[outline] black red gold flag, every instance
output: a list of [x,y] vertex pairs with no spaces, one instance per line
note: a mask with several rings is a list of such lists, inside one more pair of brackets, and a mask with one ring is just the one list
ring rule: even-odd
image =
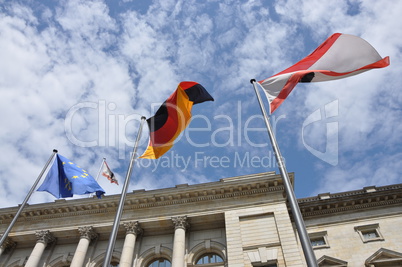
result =
[[175,140],[188,125],[192,116],[191,114],[192,106],[206,101],[215,101],[202,85],[192,81],[182,81],[178,86],[175,92],[160,106],[155,115],[147,120],[150,131],[150,138],[147,150],[144,153],[140,158],[157,159],[167,152],[173,145]]

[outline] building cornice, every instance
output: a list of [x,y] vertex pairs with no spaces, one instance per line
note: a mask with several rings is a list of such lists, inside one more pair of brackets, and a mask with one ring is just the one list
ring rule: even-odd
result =
[[[272,172],[259,174],[250,175],[221,179],[220,181],[194,185],[181,184],[173,188],[169,188],[153,190],[135,190],[127,195],[124,208],[125,212],[132,210],[142,210],[148,208],[173,206],[217,200],[222,200],[243,197],[248,197],[254,195],[281,192],[284,190],[281,176]],[[34,221],[58,218],[100,214],[110,214],[114,216],[120,199],[120,195],[105,196],[101,199],[94,198],[69,200],[61,199],[51,203],[28,205],[20,215],[19,222],[30,222]],[[12,219],[16,212],[17,208],[0,209],[0,224],[8,224]],[[290,175],[292,180],[295,178],[292,172]]]
[[328,193],[320,194],[317,196],[299,199],[298,200],[299,206],[303,217],[306,218],[320,217],[328,215],[336,215],[342,213],[361,211],[376,208],[397,206],[402,204],[402,184],[394,184],[396,185],[383,186],[381,187],[371,186],[358,190],[332,194]]

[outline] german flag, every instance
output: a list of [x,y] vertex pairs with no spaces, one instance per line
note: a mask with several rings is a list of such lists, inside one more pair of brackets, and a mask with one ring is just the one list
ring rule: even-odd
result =
[[140,158],[157,159],[167,152],[173,145],[174,141],[187,126],[190,123],[192,106],[206,101],[215,101],[202,85],[192,81],[182,81],[178,86],[175,92],[160,106],[155,115],[147,120],[150,131],[150,138],[147,150],[144,153]]

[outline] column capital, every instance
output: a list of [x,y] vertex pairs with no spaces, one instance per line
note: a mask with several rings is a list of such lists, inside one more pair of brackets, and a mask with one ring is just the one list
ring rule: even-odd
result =
[[126,230],[126,234],[135,234],[133,235],[137,236],[143,233],[143,229],[140,226],[138,222],[139,221],[131,221],[123,223],[123,224]]
[[52,233],[51,234],[49,230],[42,230],[40,231],[36,231],[35,234],[37,239],[37,243],[42,243],[46,245],[56,240]]
[[98,236],[96,232],[92,226],[85,226],[83,227],[78,227],[78,230],[80,234],[80,238],[85,238],[89,240],[90,241]]
[[187,216],[176,216],[178,217],[173,217],[171,218],[175,227],[175,230],[180,228],[185,230],[189,228],[190,226],[190,224],[188,222]]

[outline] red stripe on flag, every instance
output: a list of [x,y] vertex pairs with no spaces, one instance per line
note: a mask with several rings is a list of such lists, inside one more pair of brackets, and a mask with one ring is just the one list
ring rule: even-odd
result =
[[388,56],[376,62],[357,69],[349,72],[341,73],[325,70],[308,70],[308,72],[316,72],[324,74],[328,76],[332,76],[336,77],[337,76],[341,78],[341,76],[345,76],[362,70],[368,70],[378,68],[382,68],[386,67],[390,65],[390,60]]
[[304,75],[305,75],[312,72],[311,70],[306,70],[302,71],[299,71],[291,76],[287,81],[285,85],[277,97],[271,102],[270,107],[271,113],[272,113],[278,108],[291,92]]
[[177,131],[179,125],[178,120],[179,120],[178,116],[177,105],[177,90],[166,100],[166,105],[168,116],[166,121],[164,125],[156,131],[150,133],[150,139],[151,145],[155,147],[158,146],[165,145],[169,144],[175,140],[171,140],[175,135]]
[[182,82],[178,85],[184,90],[185,90],[192,87],[197,84],[198,84],[198,83],[190,81],[186,81]]
[[[313,52],[306,57],[301,60],[294,65],[284,70],[273,76],[271,77],[273,77],[286,73],[293,72],[301,70],[305,70],[312,66],[315,62],[319,60],[331,47],[341,35],[340,33],[335,33],[324,41],[320,46],[316,48]],[[263,79],[260,83],[264,81]]]

